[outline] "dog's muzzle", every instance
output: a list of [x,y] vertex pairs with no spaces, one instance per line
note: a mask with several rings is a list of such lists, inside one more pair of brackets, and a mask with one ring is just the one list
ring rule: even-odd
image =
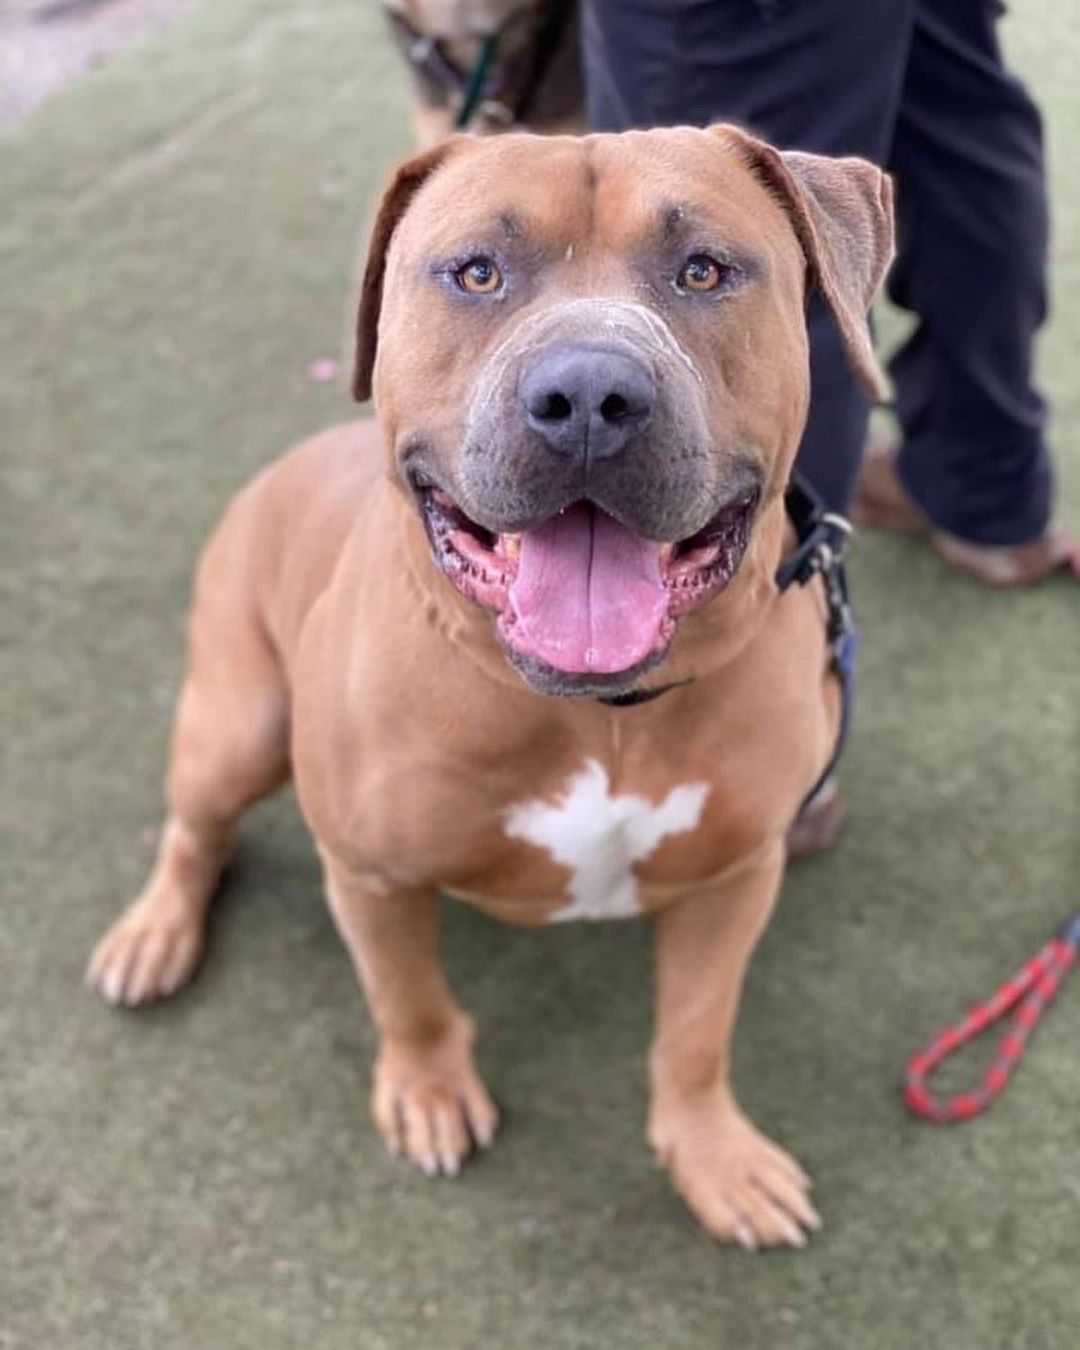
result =
[[580,300],[553,307],[524,321],[490,357],[474,391],[463,451],[450,471],[423,457],[410,470],[437,563],[462,593],[497,614],[497,628],[510,657],[532,685],[554,693],[622,687],[664,657],[679,617],[713,596],[733,578],[745,553],[762,488],[762,471],[752,455],[718,453],[706,416],[702,380],[660,315],[632,302]]

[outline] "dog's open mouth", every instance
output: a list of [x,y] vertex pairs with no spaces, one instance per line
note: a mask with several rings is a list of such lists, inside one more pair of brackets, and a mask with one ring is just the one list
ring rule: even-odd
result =
[[717,594],[735,575],[747,547],[759,491],[750,489],[721,508],[701,531],[675,544],[647,541],[591,502],[579,501],[523,533],[494,534],[470,519],[446,492],[424,482],[415,484],[435,560],[462,594],[497,614],[499,635],[514,654],[570,675],[610,676],[653,661],[671,643],[677,618]]

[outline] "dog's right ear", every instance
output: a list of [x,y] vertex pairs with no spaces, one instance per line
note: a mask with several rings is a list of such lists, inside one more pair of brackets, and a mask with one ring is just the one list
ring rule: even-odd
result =
[[419,189],[466,138],[454,137],[409,159],[397,167],[382,196],[369,239],[357,318],[352,393],[359,403],[371,397],[387,253],[394,233]]
[[711,129],[739,148],[755,174],[784,208],[807,261],[809,280],[820,290],[836,322],[850,365],[871,399],[885,399],[889,389],[874,352],[867,314],[892,257],[894,240],[891,180],[879,168],[860,158],[827,156],[775,149],[738,128],[721,124]]

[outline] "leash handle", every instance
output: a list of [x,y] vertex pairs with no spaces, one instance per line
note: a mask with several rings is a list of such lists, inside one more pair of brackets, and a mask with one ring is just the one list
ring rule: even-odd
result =
[[[903,1093],[906,1104],[916,1115],[935,1123],[960,1123],[981,1114],[1005,1089],[1024,1052],[1031,1035],[1078,957],[1080,946],[1080,910],[1067,921],[1055,936],[988,1000],[974,1005],[961,1020],[938,1033],[908,1063]],[[929,1090],[928,1076],[959,1048],[982,1034],[1015,1008],[998,1046],[994,1059],[978,1087],[942,1099]]]

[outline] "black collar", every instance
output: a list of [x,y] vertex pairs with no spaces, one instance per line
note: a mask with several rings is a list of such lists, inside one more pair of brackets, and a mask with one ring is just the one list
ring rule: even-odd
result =
[[622,694],[608,697],[598,696],[597,701],[607,706],[619,708],[638,705],[649,702],[674,689],[691,683],[690,678],[649,689],[635,690]]

